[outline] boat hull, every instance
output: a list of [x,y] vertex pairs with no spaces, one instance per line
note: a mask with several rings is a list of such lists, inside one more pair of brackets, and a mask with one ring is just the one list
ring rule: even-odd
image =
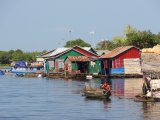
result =
[[134,102],[135,101],[136,102],[160,102],[160,98],[148,97],[144,95],[139,95],[135,96]]
[[108,92],[104,94],[103,91],[104,90],[84,90],[84,96],[86,96],[86,98],[100,99],[109,99],[109,98],[111,94],[112,93]]
[[11,71],[11,73],[18,74],[26,74],[35,73],[35,71]]

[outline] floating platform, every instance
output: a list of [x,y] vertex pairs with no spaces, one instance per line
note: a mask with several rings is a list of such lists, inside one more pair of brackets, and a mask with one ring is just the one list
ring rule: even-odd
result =
[[135,97],[134,101],[137,102],[160,102],[160,98],[146,97],[148,96],[142,95],[139,95],[135,96]]
[[144,76],[141,74],[121,74],[107,75],[100,75],[88,74],[84,73],[76,74],[67,74],[67,75],[63,73],[49,73],[47,76],[47,77],[52,78],[60,78],[75,79],[86,79],[87,74],[88,75],[92,75],[93,78],[141,78]]

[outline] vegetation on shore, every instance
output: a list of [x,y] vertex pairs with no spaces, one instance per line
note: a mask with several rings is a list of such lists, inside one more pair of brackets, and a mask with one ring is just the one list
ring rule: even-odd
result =
[[7,64],[9,64],[13,61],[24,61],[31,62],[36,61],[36,56],[37,56],[47,51],[37,52],[38,51],[32,52],[23,52],[22,50],[18,49],[16,50],[4,51],[0,51],[0,66],[7,66]]

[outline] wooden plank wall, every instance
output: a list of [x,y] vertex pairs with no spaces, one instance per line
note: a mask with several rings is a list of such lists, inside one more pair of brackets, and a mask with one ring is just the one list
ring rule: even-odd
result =
[[131,58],[133,59],[129,58],[131,59],[124,59],[124,73],[127,74],[143,74],[141,72],[141,68],[140,59],[138,58]]

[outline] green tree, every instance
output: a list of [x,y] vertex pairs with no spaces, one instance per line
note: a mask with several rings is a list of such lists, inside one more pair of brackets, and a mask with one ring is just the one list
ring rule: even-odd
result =
[[137,32],[137,29],[130,25],[127,25],[124,30],[124,35],[131,33],[133,33]]
[[159,44],[160,44],[160,31],[156,36],[154,33],[154,38],[156,43]]
[[0,64],[10,64],[11,59],[11,55],[7,52],[5,52],[1,51],[0,54]]
[[130,33],[126,35],[127,37],[127,43],[128,45],[132,45],[142,49],[143,48],[149,48],[155,46],[157,43],[158,45],[158,40],[156,40],[156,36],[153,34],[151,33],[153,32],[147,31],[141,31],[143,32],[140,31],[136,32]]
[[109,40],[104,40],[99,42],[98,42],[96,46],[96,49],[99,50],[113,50],[111,49],[115,48],[115,46],[113,42]]
[[9,50],[8,53],[12,55],[15,51],[13,50]]
[[15,52],[12,54],[12,61],[25,61],[25,55],[23,53]]
[[0,51],[0,64],[9,64],[13,61],[21,61],[32,62],[36,61],[36,57],[41,54],[47,51],[45,51],[45,50],[41,52],[36,51],[32,52],[23,52],[22,50],[18,49],[17,50],[13,51],[15,50],[4,51]]
[[36,60],[35,58],[34,60],[34,55],[31,53],[25,53],[23,54],[25,61],[30,62],[32,62]]
[[127,42],[126,37],[121,36],[117,36],[112,39],[112,40],[114,44],[115,47],[123,46],[127,45]]
[[124,34],[121,36],[117,36],[113,37],[112,41],[102,41],[98,43],[97,43],[96,47],[98,48],[96,49],[106,49],[111,50],[116,47],[130,45],[135,46],[141,49],[144,48],[149,48],[154,46],[158,44],[160,44],[160,33],[156,34],[154,34],[150,31],[149,30],[147,31],[139,31],[135,28],[130,25],[126,26],[124,30]]
[[33,52],[28,55],[31,56],[31,59],[29,60],[36,61],[36,57],[41,54],[45,52],[45,51],[40,52],[36,51]]
[[43,52],[38,52],[38,54],[43,54],[47,52],[46,50],[41,51]]
[[24,52],[22,50],[18,49],[14,52],[22,54]]
[[90,47],[92,46],[88,43],[87,43],[83,40],[79,38],[78,39],[67,41],[64,47],[72,47],[77,45],[81,47]]
[[127,38],[126,34],[127,35],[128,34],[137,32],[136,28],[132,27],[131,25],[127,25],[124,29],[124,32],[122,36],[117,36],[113,37],[112,41],[114,45],[114,49],[116,47],[124,46],[128,45]]

